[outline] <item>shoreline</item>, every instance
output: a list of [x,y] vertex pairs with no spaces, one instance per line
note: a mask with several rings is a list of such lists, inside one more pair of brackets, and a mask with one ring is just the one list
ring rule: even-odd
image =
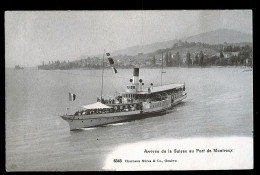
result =
[[[198,66],[194,66],[190,67],[186,66],[181,66],[177,67],[164,67],[163,69],[181,68],[240,68],[253,69],[253,67],[247,66],[202,66],[204,67]],[[24,67],[23,71],[25,69],[30,69],[47,70],[53,70],[51,71],[56,70],[102,70],[102,68],[81,68],[65,69],[39,69],[36,67]],[[161,67],[140,67],[138,68],[145,69],[161,69]],[[119,67],[115,69],[130,69],[134,68],[134,66],[130,66],[128,67]],[[5,69],[15,69],[12,67],[5,67]],[[110,68],[104,68],[104,69],[108,70],[106,69],[112,69]]]
[[[253,69],[253,67],[247,66],[202,66],[204,67],[198,66],[194,66],[190,67],[186,66],[182,66],[178,67],[164,67],[164,69],[181,68],[238,68]],[[37,69],[40,70],[102,70],[102,68],[74,68],[72,69]],[[139,68],[146,69],[161,69],[161,67],[141,67]],[[130,66],[128,67],[121,67],[115,69],[130,69],[134,68]],[[27,67],[30,68],[38,68],[36,67]],[[106,69],[112,69],[110,68],[103,68]]]

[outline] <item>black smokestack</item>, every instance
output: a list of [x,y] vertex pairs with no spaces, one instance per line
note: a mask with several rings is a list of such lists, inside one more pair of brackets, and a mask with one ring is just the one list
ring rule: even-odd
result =
[[139,68],[134,68],[133,72],[133,76],[139,76]]

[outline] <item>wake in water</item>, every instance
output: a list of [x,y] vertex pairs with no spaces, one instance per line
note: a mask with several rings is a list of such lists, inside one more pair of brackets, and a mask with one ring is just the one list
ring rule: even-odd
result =
[[82,128],[78,130],[80,130],[87,131],[97,129],[97,127],[93,127],[91,128]]
[[130,122],[123,122],[121,123],[117,123],[107,124],[107,126],[111,126],[124,125]]
[[114,126],[123,125],[128,123],[130,122],[124,122],[122,123],[115,123],[103,125],[98,126],[94,127],[86,128],[81,128],[73,131],[73,132],[77,131],[75,132],[79,131],[77,132],[84,131],[88,131],[96,129],[101,127]]

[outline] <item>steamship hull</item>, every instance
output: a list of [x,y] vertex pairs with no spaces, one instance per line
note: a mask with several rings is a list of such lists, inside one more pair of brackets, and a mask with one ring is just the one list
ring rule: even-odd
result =
[[125,122],[136,120],[138,120],[151,117],[156,117],[165,114],[168,110],[173,108],[174,106],[178,104],[188,96],[185,93],[183,96],[179,98],[174,100],[171,104],[167,104],[169,105],[163,107],[153,108],[153,110],[148,109],[146,110],[140,110],[124,112],[111,113],[103,114],[82,115],[81,116],[69,115],[64,115],[60,117],[65,120],[69,124],[70,128],[70,130],[76,130],[81,128],[85,128],[96,127],[105,125],[109,124]]
[[67,121],[70,127],[70,130],[74,130],[82,128],[86,128],[100,126],[108,124],[115,123],[132,120],[136,119],[141,113],[141,111],[132,111],[128,112],[120,112],[116,113],[100,114],[85,115],[80,116],[68,115],[60,116],[66,121]]
[[82,109],[78,111],[73,115],[64,115],[60,117],[68,122],[70,127],[70,130],[74,130],[82,128],[94,127],[109,124],[142,119],[145,118],[157,116],[160,116],[164,114],[187,97],[187,93],[185,91],[185,84],[167,84],[159,86],[153,86],[153,82],[147,88],[143,88],[144,84],[142,79],[139,79],[139,68],[134,68],[133,73],[133,79],[130,79],[131,84],[126,86],[126,90],[113,98],[104,99],[101,94],[101,99],[97,98],[97,102],[90,104],[82,106]]

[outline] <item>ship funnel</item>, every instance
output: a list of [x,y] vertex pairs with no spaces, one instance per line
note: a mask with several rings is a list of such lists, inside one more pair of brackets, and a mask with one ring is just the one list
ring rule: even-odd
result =
[[139,68],[134,68],[133,71],[133,84],[138,85],[139,81]]

